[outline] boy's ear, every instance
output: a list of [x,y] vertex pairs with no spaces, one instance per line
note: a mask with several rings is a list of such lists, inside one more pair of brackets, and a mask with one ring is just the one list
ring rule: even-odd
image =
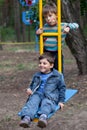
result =
[[51,69],[55,66],[54,65],[52,62],[51,65],[50,63]]

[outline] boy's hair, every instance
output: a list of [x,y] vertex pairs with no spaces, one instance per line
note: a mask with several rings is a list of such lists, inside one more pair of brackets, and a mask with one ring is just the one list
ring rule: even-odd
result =
[[47,15],[49,12],[57,14],[57,7],[55,3],[51,2],[52,3],[45,4],[43,8],[43,12],[42,10],[43,15]]
[[39,61],[43,59],[47,59],[47,60],[50,64],[54,64],[54,60],[55,60],[54,56],[49,52],[47,52],[43,53],[43,54],[39,56]]

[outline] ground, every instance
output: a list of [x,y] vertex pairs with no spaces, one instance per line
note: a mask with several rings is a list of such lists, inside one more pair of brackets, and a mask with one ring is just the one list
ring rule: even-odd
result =
[[[38,52],[33,51],[31,46],[29,44],[29,51],[25,51],[22,47],[22,49],[16,49],[18,48],[13,46],[7,45],[9,46],[3,45],[3,49],[0,53],[0,130],[24,130],[23,128],[19,127],[20,118],[17,115],[18,112],[24,104],[25,102],[27,97],[26,93],[26,89],[30,82],[33,74],[38,70],[36,66],[37,66],[37,58],[39,54]],[[69,50],[66,46],[63,49],[64,57],[65,61],[64,68],[64,75],[67,88],[73,88],[78,90],[78,93],[75,95],[66,103],[63,111],[59,110],[48,120],[48,124],[46,128],[43,129],[46,130],[86,130],[87,128],[87,75],[81,76],[83,75],[78,75],[78,69],[76,65],[75,60]],[[30,129],[31,130],[41,130],[41,128],[37,127],[37,123],[33,122],[30,127],[31,128],[26,129],[26,130]]]

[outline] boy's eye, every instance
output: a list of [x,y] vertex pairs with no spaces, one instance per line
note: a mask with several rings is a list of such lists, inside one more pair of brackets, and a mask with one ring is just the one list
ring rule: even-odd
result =
[[43,64],[46,65],[45,61]]
[[51,14],[48,15],[43,17],[46,19],[49,19],[47,18],[52,16],[52,14]]
[[49,17],[46,16],[43,18],[47,19]]
[[49,17],[53,16],[51,15],[50,13]]
[[46,65],[48,63],[42,62],[44,63],[40,62],[39,61],[40,66],[41,64]]
[[41,62],[38,63],[41,64]]

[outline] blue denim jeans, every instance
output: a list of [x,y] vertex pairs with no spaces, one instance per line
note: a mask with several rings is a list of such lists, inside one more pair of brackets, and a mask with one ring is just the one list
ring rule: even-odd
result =
[[20,112],[18,114],[21,118],[25,116],[29,116],[31,118],[29,119],[34,119],[35,115],[36,115],[39,114],[37,115],[46,114],[48,116],[51,112],[55,110],[56,104],[57,103],[55,103],[49,99],[45,97],[42,96],[42,98],[40,94],[36,93],[34,94],[30,97],[22,108]]

